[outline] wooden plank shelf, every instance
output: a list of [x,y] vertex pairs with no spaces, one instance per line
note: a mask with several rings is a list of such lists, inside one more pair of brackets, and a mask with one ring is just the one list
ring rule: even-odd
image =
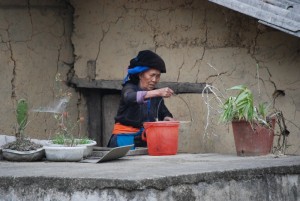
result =
[[[110,90],[118,92],[122,89],[122,80],[90,80],[83,78],[73,78],[70,83],[75,85],[78,88],[84,88],[95,89],[106,90],[104,91]],[[176,94],[189,93],[203,93],[203,91],[207,83],[191,83],[185,82],[181,83],[177,82],[159,82],[157,85],[158,88],[166,87],[170,87]],[[210,92],[206,90],[205,92],[211,93]]]

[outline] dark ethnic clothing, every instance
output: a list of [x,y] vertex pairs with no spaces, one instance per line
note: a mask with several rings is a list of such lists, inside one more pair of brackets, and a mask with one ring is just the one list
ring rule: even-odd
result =
[[154,52],[148,50],[144,50],[139,52],[137,56],[130,60],[130,64],[128,67],[128,73],[123,82],[122,94],[117,114],[115,117],[115,121],[114,130],[108,145],[110,147],[115,147],[128,145],[141,146],[147,146],[146,142],[142,139],[143,123],[146,122],[162,121],[166,117],[173,117],[165,105],[162,97],[156,97],[145,100],[144,98],[147,92],[141,89],[138,85],[140,80],[139,78],[139,74],[152,68],[159,70],[162,73],[166,73],[166,69],[165,64],[162,58]]
[[137,91],[143,91],[139,86],[132,83],[129,80],[124,86],[122,90],[122,94],[117,114],[115,118],[115,123],[120,123],[124,125],[131,126],[138,128],[140,128],[143,126],[143,122],[154,122],[157,117],[160,122],[166,117],[173,117],[165,105],[162,97],[154,97],[150,99],[145,99],[143,103],[137,103]]
[[[143,129],[143,122],[153,122],[157,120],[162,121],[166,117],[173,117],[165,105],[162,97],[156,97],[149,99],[145,99],[140,96],[145,96],[146,92],[141,89],[140,87],[129,80],[124,85],[122,90],[122,94],[117,114],[115,118],[115,127],[117,123],[127,126],[129,126],[140,129],[140,134]],[[116,134],[112,134],[112,135],[108,144],[108,147],[115,147],[127,145],[134,144],[133,150],[136,147],[146,147],[147,143],[142,140],[141,134],[137,135],[137,133],[122,133]]]

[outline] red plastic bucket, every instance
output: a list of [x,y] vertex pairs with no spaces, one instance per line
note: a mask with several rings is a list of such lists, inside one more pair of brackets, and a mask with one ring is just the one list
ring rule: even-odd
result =
[[157,156],[164,155],[174,155],[177,153],[178,149],[178,141],[179,125],[180,125],[178,121],[158,121],[156,122],[145,122],[144,125],[147,141],[148,151],[149,155]]

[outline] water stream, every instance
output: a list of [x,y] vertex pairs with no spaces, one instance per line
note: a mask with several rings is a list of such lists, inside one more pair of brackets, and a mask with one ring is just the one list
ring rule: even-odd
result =
[[60,114],[64,112],[66,108],[67,104],[69,101],[69,97],[65,97],[63,98],[62,98],[58,100],[56,100],[52,103],[45,107],[41,107],[34,109],[32,109],[33,112],[37,112],[52,113],[58,113]]

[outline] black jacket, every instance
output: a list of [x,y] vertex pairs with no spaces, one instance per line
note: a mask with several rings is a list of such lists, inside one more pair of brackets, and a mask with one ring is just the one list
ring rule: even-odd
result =
[[[121,123],[121,124],[134,127],[139,128],[143,126],[143,122],[154,122],[157,117],[159,121],[162,121],[166,116],[173,117],[165,105],[162,97],[156,97],[149,99],[145,100],[147,103],[137,103],[136,99],[137,91],[142,91],[139,86],[134,84],[129,81],[123,86],[121,99],[120,102],[117,114],[115,118],[115,122]],[[148,102],[150,99],[150,108],[148,109]]]

